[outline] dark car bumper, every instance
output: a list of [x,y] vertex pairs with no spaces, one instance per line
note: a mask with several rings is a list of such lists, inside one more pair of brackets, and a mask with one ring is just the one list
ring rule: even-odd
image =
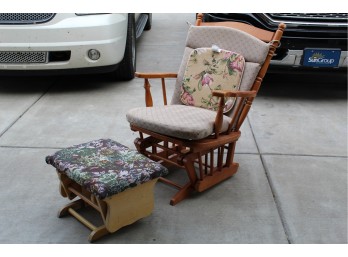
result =
[[63,75],[61,76],[70,75],[75,75],[94,74],[98,74],[109,73],[115,71],[119,67],[119,64],[114,65],[97,67],[81,68],[71,69],[39,70],[0,70],[0,76],[12,76],[10,77],[17,76],[58,76]]
[[[291,69],[309,71],[325,70],[330,71],[346,71],[348,62],[347,51],[347,14],[278,14],[256,13],[208,13],[204,15],[204,21],[208,22],[225,21],[234,21],[246,23],[262,29],[271,30],[275,30],[280,22],[286,23],[287,27],[283,35],[280,46],[277,50],[271,62],[271,67],[270,71],[282,71]],[[334,66],[330,67],[325,67],[325,65],[320,65],[316,66],[304,58],[304,52],[310,50],[318,56],[327,50],[332,50],[339,53],[334,57],[337,59]]]

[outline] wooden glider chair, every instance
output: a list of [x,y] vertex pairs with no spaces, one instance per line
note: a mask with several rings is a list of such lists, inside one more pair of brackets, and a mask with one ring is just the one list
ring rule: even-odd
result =
[[[136,77],[144,79],[146,107],[135,108],[128,111],[127,118],[132,130],[139,132],[139,136],[135,141],[136,148],[142,154],[165,165],[174,165],[185,169],[188,176],[188,182],[183,186],[161,177],[160,180],[180,189],[170,201],[171,206],[176,204],[187,197],[193,191],[201,192],[227,179],[236,173],[239,165],[233,160],[236,143],[241,134],[240,127],[245,119],[268,68],[272,57],[279,43],[286,25],[281,23],[274,33],[245,24],[233,22],[222,22],[208,23],[202,22],[202,15],[199,14],[195,25],[189,28],[183,59],[178,74],[170,73],[136,73]],[[160,79],[162,84],[164,106],[154,106],[150,90],[150,79]],[[177,78],[171,103],[167,105],[165,78]]]

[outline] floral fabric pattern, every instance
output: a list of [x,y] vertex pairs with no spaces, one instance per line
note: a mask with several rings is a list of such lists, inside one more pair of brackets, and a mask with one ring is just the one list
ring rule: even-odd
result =
[[64,173],[71,179],[101,199],[122,192],[128,188],[137,186],[155,178],[168,174],[168,170],[160,164],[151,160],[138,152],[110,139],[101,139],[74,146],[58,151],[52,155],[46,156],[46,163],[55,167],[59,172]]
[[[212,90],[230,90],[235,91],[239,90],[244,69],[245,63],[244,57],[237,53],[225,50],[219,49],[217,51],[210,48],[198,48],[193,50],[189,58],[183,78],[183,82],[181,88],[181,100],[184,104],[208,109],[216,111],[218,108],[219,97],[212,97]],[[234,105],[235,99],[234,97],[225,98],[224,113],[230,111]]]

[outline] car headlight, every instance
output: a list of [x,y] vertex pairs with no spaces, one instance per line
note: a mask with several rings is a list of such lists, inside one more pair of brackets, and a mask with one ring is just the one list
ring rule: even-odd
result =
[[98,60],[100,57],[100,52],[98,50],[94,49],[90,49],[87,53],[89,58],[94,61]]

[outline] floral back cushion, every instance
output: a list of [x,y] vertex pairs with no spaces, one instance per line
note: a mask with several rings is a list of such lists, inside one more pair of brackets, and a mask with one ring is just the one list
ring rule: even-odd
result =
[[[245,64],[245,61],[243,56],[237,53],[221,49],[205,48],[198,48],[193,50],[189,58],[183,78],[183,83],[181,87],[181,100],[183,104],[204,108],[217,111],[219,98],[212,95],[212,90],[226,90],[239,91],[240,86]],[[224,113],[230,111],[234,105],[235,99],[234,97],[227,97],[225,101]]]

